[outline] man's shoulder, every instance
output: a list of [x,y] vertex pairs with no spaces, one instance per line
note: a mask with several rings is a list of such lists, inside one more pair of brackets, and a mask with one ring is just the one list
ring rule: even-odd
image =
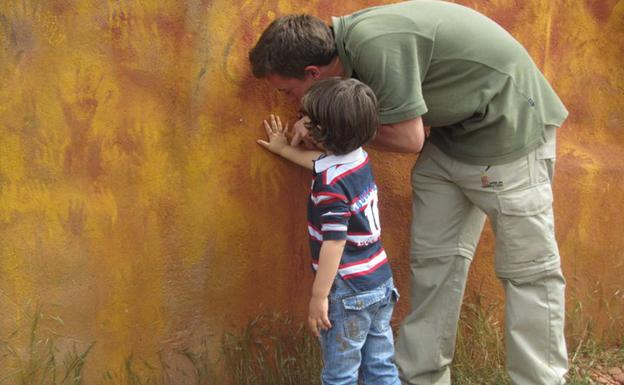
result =
[[435,26],[428,23],[418,23],[417,19],[407,14],[400,12],[389,12],[388,11],[371,13],[360,16],[348,16],[343,19],[344,23],[344,34],[343,38],[347,46],[351,48],[355,48],[377,43],[382,44],[386,39],[396,44],[403,38],[413,38],[416,36],[423,38],[432,39],[435,33]]

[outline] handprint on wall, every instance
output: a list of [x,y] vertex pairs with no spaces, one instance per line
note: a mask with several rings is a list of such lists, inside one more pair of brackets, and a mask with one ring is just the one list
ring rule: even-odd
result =
[[98,90],[103,79],[103,75],[97,67],[93,66],[85,67],[80,65],[75,72],[73,87],[65,92],[58,87],[57,92],[63,109],[64,117],[69,129],[70,141],[66,149],[64,167],[66,173],[72,175],[83,175],[96,179],[101,173],[100,155],[101,149],[101,139],[96,136],[93,131],[93,122],[98,106]]
[[123,1],[108,1],[108,19],[107,24],[111,48],[115,66],[118,66],[119,73],[125,77],[122,81],[128,80],[140,86],[159,90],[161,94],[165,91],[169,91],[176,86],[174,78],[185,72],[180,70],[181,63],[177,60],[180,56],[179,51],[183,45],[186,35],[184,19],[164,16],[168,14],[165,10],[155,11],[149,11],[139,4]]
[[70,201],[70,203],[67,212],[67,218],[59,218],[62,224],[66,231],[76,236],[81,236],[86,228],[87,215],[84,202]]

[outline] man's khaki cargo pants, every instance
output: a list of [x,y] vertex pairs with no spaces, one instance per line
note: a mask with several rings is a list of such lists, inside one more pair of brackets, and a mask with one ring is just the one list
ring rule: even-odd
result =
[[496,237],[495,254],[495,271],[505,290],[505,332],[507,367],[513,385],[560,385],[567,370],[567,355],[563,331],[565,282],[560,269],[560,259],[554,232],[551,186],[555,160],[555,127],[548,127],[541,146],[523,158],[503,165],[479,166],[463,163],[447,156],[431,143],[426,144],[412,171],[413,209],[411,236],[411,311],[401,328],[397,342],[396,359],[404,385],[447,385],[451,384],[449,366],[453,357],[458,319],[468,271],[486,216],[490,219]]

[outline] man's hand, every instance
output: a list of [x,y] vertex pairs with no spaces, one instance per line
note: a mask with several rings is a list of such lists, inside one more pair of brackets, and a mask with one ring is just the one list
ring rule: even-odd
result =
[[309,311],[308,324],[310,329],[315,336],[320,337],[320,330],[326,330],[332,327],[328,317],[328,297],[319,297],[313,296],[310,301],[309,306]]
[[270,123],[266,120],[263,121],[267,135],[268,141],[258,139],[256,142],[266,149],[276,154],[281,155],[284,148],[289,146],[286,134],[288,131],[288,124],[283,128],[279,117],[272,114],[270,116]]
[[307,123],[310,121],[309,117],[304,116],[294,123],[293,128],[293,136],[290,143],[291,146],[298,146],[302,144],[305,149],[312,150],[318,150],[320,149],[316,142],[309,134],[309,132],[305,125]]

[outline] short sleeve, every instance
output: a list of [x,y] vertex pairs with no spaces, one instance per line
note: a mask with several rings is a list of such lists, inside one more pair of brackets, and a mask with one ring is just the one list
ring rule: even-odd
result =
[[428,58],[419,58],[416,38],[413,34],[403,33],[383,35],[369,39],[359,44],[353,58],[353,67],[359,78],[373,89],[379,101],[381,124],[388,124],[395,123],[415,118],[427,113],[427,108],[422,92],[422,79],[424,75],[423,71],[428,67],[428,63],[421,63]]
[[336,186],[322,185],[313,194],[316,207],[319,214],[321,230],[323,240],[346,240],[349,222],[351,214],[346,195]]

